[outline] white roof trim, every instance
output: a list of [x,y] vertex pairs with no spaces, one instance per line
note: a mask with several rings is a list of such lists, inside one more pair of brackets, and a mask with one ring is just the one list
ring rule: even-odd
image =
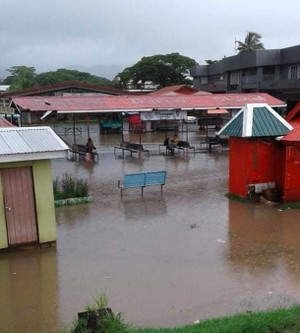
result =
[[56,152],[50,152],[52,153],[46,152],[36,153],[18,154],[4,155],[0,155],[0,165],[1,163],[20,162],[28,161],[41,160],[46,160],[63,158],[67,158],[68,156],[68,152],[66,151],[58,151]]

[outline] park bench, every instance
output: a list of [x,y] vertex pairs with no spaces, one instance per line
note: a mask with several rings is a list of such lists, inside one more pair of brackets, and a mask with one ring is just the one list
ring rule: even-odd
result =
[[144,187],[154,185],[160,185],[161,187],[161,195],[162,193],[162,189],[165,184],[166,176],[166,171],[155,171],[153,172],[136,173],[130,174],[125,174],[123,180],[123,181],[118,180],[118,187],[120,188],[121,192],[121,198],[123,195],[123,190],[127,188],[130,188],[141,187],[141,194],[143,197],[143,191]]
[[[80,160],[80,158],[85,158],[87,152],[87,148],[85,145],[77,144],[73,144],[72,148],[68,151],[70,152],[69,156],[71,155],[73,160],[77,160],[76,161]],[[97,161],[98,159],[98,155],[97,151],[93,150],[92,154],[91,152],[92,157],[91,155],[92,160]]]
[[142,144],[132,143],[124,141],[122,142],[121,142],[119,147],[114,147],[114,153],[116,156],[116,150],[129,151],[131,156],[131,158],[133,153],[137,153],[141,152],[143,153],[147,153],[149,157],[149,150],[144,149],[143,145]]
[[[190,151],[188,150],[193,150],[193,151],[195,155],[195,148],[194,146],[190,146],[189,142],[185,141],[178,141],[177,147],[176,145],[174,148],[175,149],[177,149],[179,155],[180,150],[181,151],[186,151],[184,150]],[[163,144],[159,144],[159,153],[160,155],[160,151],[161,147],[165,147],[165,153],[167,156],[168,152],[168,145],[166,139],[165,142]]]

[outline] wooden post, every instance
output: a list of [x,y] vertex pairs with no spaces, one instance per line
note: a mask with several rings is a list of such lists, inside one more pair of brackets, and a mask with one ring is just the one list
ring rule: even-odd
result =
[[76,126],[75,128],[76,124],[75,126],[76,118],[76,116],[74,112],[73,115],[73,143],[76,144],[76,134],[75,130],[76,132]]

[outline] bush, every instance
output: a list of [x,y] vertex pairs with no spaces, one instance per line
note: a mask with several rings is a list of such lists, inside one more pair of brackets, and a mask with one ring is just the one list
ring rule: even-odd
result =
[[77,179],[67,173],[66,173],[61,177],[63,178],[57,177],[53,182],[54,199],[57,200],[72,198],[87,197],[88,195],[89,188],[86,180],[81,179]]

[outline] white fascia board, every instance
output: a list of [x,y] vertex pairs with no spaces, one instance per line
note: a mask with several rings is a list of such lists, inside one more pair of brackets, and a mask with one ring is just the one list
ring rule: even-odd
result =
[[253,116],[253,105],[251,104],[246,104],[246,106],[244,108],[243,118],[243,122],[242,137],[251,137],[252,135]]
[[68,151],[66,150],[64,151],[51,152],[37,153],[18,154],[4,155],[0,155],[0,163],[19,162],[29,161],[38,160],[48,160],[62,158],[67,158],[68,156]]
[[42,117],[40,117],[41,120],[45,118],[53,112],[54,111],[49,111],[51,110],[47,111],[46,111]]

